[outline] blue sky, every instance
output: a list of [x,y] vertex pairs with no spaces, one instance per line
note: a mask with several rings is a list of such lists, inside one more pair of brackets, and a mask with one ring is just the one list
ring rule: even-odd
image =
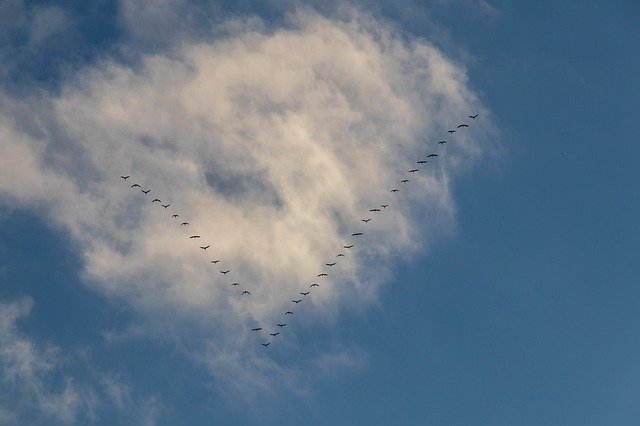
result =
[[[62,183],[43,196],[37,179],[5,168],[0,189],[0,342],[4,364],[0,386],[0,421],[9,424],[246,424],[567,425],[636,424],[640,414],[635,396],[640,392],[638,331],[640,226],[638,123],[640,59],[632,53],[638,49],[640,8],[632,2],[487,2],[480,0],[359,4],[368,26],[392,28],[391,39],[433,46],[469,78],[460,84],[461,104],[448,92],[442,97],[443,108],[423,106],[437,124],[423,129],[417,118],[407,119],[406,141],[419,132],[435,136],[447,115],[469,105],[481,108],[486,121],[469,131],[468,151],[446,151],[460,162],[442,170],[451,180],[424,184],[425,196],[413,192],[399,216],[380,227],[378,245],[388,252],[368,251],[353,268],[366,278],[351,280],[353,300],[337,301],[327,295],[278,346],[248,354],[244,341],[218,335],[216,330],[239,334],[228,319],[235,311],[214,295],[209,306],[192,301],[210,294],[157,296],[163,287],[143,278],[162,268],[157,258],[142,250],[146,260],[133,265],[115,255],[107,267],[99,262],[115,253],[86,242],[77,228],[118,247],[106,231],[152,235],[164,224],[135,199],[97,185],[106,212],[115,198],[159,227],[99,220],[90,200],[69,198]],[[97,173],[79,166],[90,157],[101,173],[101,158],[73,154],[93,132],[108,142],[111,122],[97,119],[109,99],[138,99],[184,78],[180,68],[144,62],[150,57],[178,58],[183,51],[174,41],[207,45],[196,68],[217,70],[216,63],[245,54],[217,40],[243,41],[243,34],[257,30],[258,43],[281,28],[299,25],[297,32],[311,36],[343,19],[343,3],[282,7],[271,2],[203,5],[186,1],[144,8],[136,1],[79,6],[72,2],[13,2],[0,6],[0,45],[3,121],[9,116],[16,132],[3,134],[0,150],[11,148],[5,138],[23,134],[47,142],[41,174],[52,181],[76,172],[95,184]],[[399,99],[423,107],[411,95],[422,58],[410,51],[384,51],[378,59],[407,54],[407,76],[384,67]],[[261,198],[270,186],[252,185],[266,179],[285,205],[297,199],[259,173],[222,192],[239,204]],[[340,67],[333,88],[345,83],[343,94],[366,119],[379,120],[378,111],[348,97],[363,87]],[[189,173],[164,175],[140,159],[148,183],[175,187],[176,201]],[[159,124],[140,131],[160,140],[173,131]],[[317,58],[290,44],[291,57],[300,55],[299,69]],[[292,25],[287,14],[296,8],[318,10]],[[366,169],[355,174],[354,190],[368,192]],[[123,85],[100,74],[106,64],[115,64]],[[267,209],[263,228],[281,227],[277,213]],[[298,279],[288,268],[269,275],[283,282]],[[259,258],[249,257],[231,265],[246,265],[251,278]],[[365,42],[371,39],[339,25],[340,34]],[[270,293],[287,299],[289,287],[272,285]],[[356,158],[364,154],[356,137],[348,147]],[[318,121],[325,120],[340,103],[319,110]],[[402,105],[389,104],[389,117],[402,117]],[[128,79],[127,70],[155,81],[147,87],[141,79]],[[303,112],[314,99],[292,97]],[[287,81],[272,80],[276,93],[288,90]],[[191,257],[166,260],[193,268]],[[174,273],[162,285],[194,276]],[[304,131],[321,140],[321,131],[308,126]],[[135,124],[112,126],[135,134]],[[195,217],[208,206],[203,204],[188,210]],[[416,148],[408,141],[394,156]],[[259,24],[238,20],[249,15],[261,19]],[[383,154],[366,158],[384,166]],[[404,225],[414,225],[408,237],[400,235]],[[313,185],[307,194],[325,196]],[[237,220],[238,227],[252,229],[252,224]],[[433,87],[418,94],[435,96]],[[216,147],[227,149],[222,136]],[[257,236],[254,245],[269,244]],[[224,151],[231,163],[236,154]],[[281,43],[296,42],[295,34]],[[454,71],[443,82],[455,81]]]

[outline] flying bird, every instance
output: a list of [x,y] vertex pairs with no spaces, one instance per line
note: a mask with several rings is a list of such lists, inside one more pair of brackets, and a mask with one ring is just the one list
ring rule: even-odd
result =
[[363,234],[362,232],[358,232],[356,233],[352,233],[352,236],[362,236]]
[[445,140],[441,141],[440,141],[437,143],[443,145],[447,143],[447,141]]
[[282,328],[282,327],[286,326],[286,323],[278,323],[280,324],[275,324],[278,326]]
[[296,303],[300,303],[302,299],[297,299],[299,300],[292,300],[292,302],[298,304]]
[[245,295],[246,294],[250,295],[251,293],[248,291],[246,290],[242,292],[241,295]]
[[427,164],[427,161],[425,160],[421,160],[416,162],[418,163],[416,164]]
[[148,190],[144,191],[146,190],[141,190],[144,194],[148,194],[150,191],[150,189]]
[[152,203],[157,202],[159,202],[160,204],[161,200],[156,198],[157,199],[152,200]]
[[207,245],[205,246],[200,246],[201,249],[205,250],[209,248],[210,246],[211,245]]
[[188,238],[192,239],[196,239],[201,238],[200,235],[193,235]]
[[381,207],[384,208],[388,207],[390,205],[386,204],[382,204]]
[[292,311],[288,311],[283,315],[293,315],[293,312]]
[[216,264],[220,262],[220,260],[218,259],[216,260],[211,260],[211,263]]
[[235,282],[230,285],[232,286],[237,286],[240,284],[237,282]]
[[438,157],[438,154],[432,153],[434,154],[430,154],[426,157]]
[[265,343],[261,343],[261,345],[265,346],[263,347],[268,347],[271,343],[272,342],[269,342]]
[[166,209],[167,208],[171,205],[169,204],[165,204],[167,205],[162,205],[162,207]]
[[317,275],[319,276],[317,277],[325,277],[329,275],[325,273],[321,273]]
[[372,220],[370,219],[372,218],[367,218],[369,219],[361,219],[362,222],[367,223]]
[[465,127],[470,127],[466,124],[461,124],[456,127],[460,128]]
[[126,181],[126,179],[127,179],[131,176],[129,175],[125,176],[120,176],[122,179]]
[[310,288],[315,287],[319,287],[319,284],[315,283],[314,283],[310,285]]
[[353,247],[355,246],[352,244],[353,245],[343,246],[343,248],[348,249],[352,248]]
[[274,337],[280,334],[281,333],[278,332],[274,333],[270,333],[270,335]]
[[418,169],[412,169],[408,171],[410,172],[408,173],[414,173],[420,170]]
[[300,292],[301,295],[306,296],[310,294],[310,292]]
[[407,179],[403,179],[402,181],[401,179],[401,183],[406,183],[411,182]]
[[396,193],[400,191],[397,189],[393,189],[389,192],[394,193]]
[[177,214],[173,214],[172,217],[175,218],[179,217],[179,215]]
[[189,222],[183,222],[182,221],[181,226],[185,226],[189,225]]
[[230,270],[222,271],[221,269],[220,273],[225,274],[225,275],[230,272]]
[[140,188],[140,185],[136,183],[136,184],[131,185],[131,188],[138,187]]
[[342,253],[338,253],[336,257],[343,257],[346,256]]
[[252,328],[252,331],[258,331],[262,330],[262,327],[258,327],[256,328]]
[[456,130],[449,130],[448,133],[452,134],[456,132]]
[[475,119],[477,118],[479,114],[474,114],[476,115],[471,116],[473,115],[469,115],[469,118]]
[[375,209],[370,209],[370,212],[380,212],[380,209],[374,208]]
[[335,265],[337,263],[335,262],[331,263],[326,263],[325,265],[330,267]]

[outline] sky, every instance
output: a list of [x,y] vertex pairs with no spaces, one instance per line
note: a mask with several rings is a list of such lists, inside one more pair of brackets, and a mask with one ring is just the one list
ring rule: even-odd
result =
[[[491,0],[276,2],[198,2],[187,0],[72,2],[0,1],[0,424],[383,425],[635,425],[640,417],[639,308],[640,199],[639,96],[640,7],[634,2],[514,2]],[[417,159],[438,152],[418,173],[408,174]],[[352,241],[356,245],[339,259],[335,253]],[[367,211],[385,201],[391,206],[380,213]],[[462,121],[470,126],[446,135]],[[132,183],[152,191],[144,196]]]

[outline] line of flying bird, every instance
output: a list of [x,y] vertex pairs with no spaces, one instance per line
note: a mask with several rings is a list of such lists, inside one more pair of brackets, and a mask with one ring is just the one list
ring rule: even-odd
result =
[[[268,334],[271,338],[267,341],[263,340],[260,344],[265,347],[269,347],[276,336],[280,335],[282,328],[286,326],[286,322],[281,321],[274,324],[278,329],[269,330]],[[290,300],[297,306],[304,298],[311,295],[312,289],[320,287],[319,283],[313,282],[307,287],[305,287],[306,291],[300,291],[298,296]],[[429,159],[434,159],[440,156],[436,153],[431,153],[424,159],[420,159],[415,163],[421,166],[428,163]],[[239,282],[233,282],[229,285],[234,288],[240,287],[240,296],[247,296],[251,295],[250,291],[241,287]],[[345,253],[341,251],[336,254],[336,260],[323,264],[327,267],[330,268],[336,265],[339,258],[345,257]],[[369,213],[379,213],[391,205],[387,203],[369,209]],[[456,128],[446,131],[451,135],[456,133],[457,129],[468,128],[469,124],[461,123]],[[148,195],[152,189],[144,189],[137,183],[133,183],[130,188],[139,188],[144,195]],[[166,210],[170,207],[171,203],[163,204],[160,199],[154,198],[151,202],[151,204],[157,203]],[[364,232],[359,231],[350,233],[351,238],[357,238],[365,236]],[[355,247],[355,241],[348,244],[343,244],[342,249],[348,250]],[[259,333],[265,330],[263,326],[252,327],[250,331]],[[179,220],[179,227],[186,227],[190,226],[190,222]],[[283,315],[284,318],[294,315],[294,310],[286,310]],[[196,240],[201,239],[201,235],[195,234],[191,234],[188,238],[192,240]],[[198,245],[200,249],[207,251],[212,245],[208,243],[205,245]],[[328,272],[321,272],[317,274],[317,278],[324,278],[328,277]],[[225,269],[219,269],[219,273],[226,275],[232,271],[227,268]],[[413,174],[418,172],[422,169],[416,168],[411,168],[406,172]],[[396,194],[400,192],[400,188],[393,188],[389,190],[391,194]],[[370,222],[374,216],[370,217],[364,218],[360,221],[366,224]],[[446,139],[435,143],[441,147],[448,143]],[[180,215],[172,212],[171,217],[174,219],[180,219]],[[402,178],[399,183],[404,184],[411,182],[406,178]],[[209,262],[213,264],[218,264],[221,259],[213,259]],[[130,175],[122,175],[121,178],[126,182]],[[480,115],[478,114],[467,116],[474,120]]]

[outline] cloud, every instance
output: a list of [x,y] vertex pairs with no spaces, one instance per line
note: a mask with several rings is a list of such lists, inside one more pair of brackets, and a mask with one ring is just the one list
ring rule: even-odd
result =
[[[162,52],[143,54],[134,66],[106,59],[75,74],[55,93],[37,91],[20,100],[4,95],[0,101],[0,190],[0,201],[40,210],[53,224],[67,231],[83,252],[85,283],[96,291],[128,305],[151,331],[177,341],[206,339],[207,343],[192,347],[194,360],[207,367],[221,383],[263,384],[272,389],[272,374],[278,371],[289,389],[304,388],[296,374],[269,358],[248,328],[261,323],[267,333],[299,294],[349,240],[350,232],[367,231],[364,241],[344,258],[300,309],[294,320],[303,326],[314,323],[332,324],[341,308],[363,308],[377,300],[377,288],[388,280],[391,265],[429,247],[444,228],[453,226],[455,210],[451,189],[452,179],[468,170],[486,150],[479,143],[492,133],[490,115],[468,85],[465,70],[425,40],[408,37],[392,25],[351,8],[339,20],[305,10],[293,13],[281,28],[268,28],[253,19],[232,21],[208,40],[182,41]],[[468,131],[456,133],[439,159],[411,178],[413,186],[394,197],[389,191],[418,159],[436,149],[434,142],[472,111],[484,117]],[[387,202],[393,206],[364,227],[361,220],[371,207]],[[296,334],[287,328],[273,345],[296,345]],[[244,298],[228,285],[235,280],[252,295]],[[152,190],[148,197],[129,186],[134,182]],[[149,201],[156,197],[171,205],[167,210]],[[203,237],[196,242],[186,237],[193,233]],[[189,227],[177,226],[182,219],[191,222]],[[212,244],[208,251],[197,248],[201,244]],[[222,259],[216,266],[209,263],[212,258]],[[119,175],[132,174],[125,183]],[[231,269],[225,277],[217,270]],[[230,372],[242,373],[243,381]]]

